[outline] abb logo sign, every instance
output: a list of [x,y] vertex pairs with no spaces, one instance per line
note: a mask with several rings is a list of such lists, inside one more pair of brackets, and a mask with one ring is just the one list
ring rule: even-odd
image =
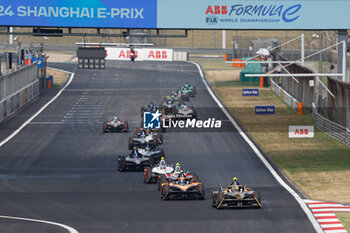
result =
[[208,6],[206,11],[206,15],[210,14],[213,15],[226,15],[228,13],[227,8],[227,6],[222,6],[216,5],[214,6]]
[[289,138],[313,138],[314,136],[314,126],[289,126]]
[[[130,59],[131,57],[131,51],[129,50],[122,49],[124,50],[120,50],[120,52],[118,56],[119,59],[123,58],[126,59],[126,58]],[[138,53],[139,52],[135,51],[135,59],[139,58],[138,57]]]
[[[139,49],[135,49],[135,61],[153,60],[158,61],[172,61],[173,59],[173,50],[171,49],[150,49],[143,48]],[[106,60],[130,60],[132,54],[129,48],[106,48],[107,52],[107,55]]]
[[148,58],[151,59],[166,59],[168,57],[167,52],[168,51],[162,51],[158,50],[152,51],[154,50],[150,50],[149,53]]

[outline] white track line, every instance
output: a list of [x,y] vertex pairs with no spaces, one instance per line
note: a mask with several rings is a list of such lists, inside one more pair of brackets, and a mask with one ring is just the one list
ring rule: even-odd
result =
[[33,222],[42,223],[57,226],[65,229],[70,233],[79,233],[78,231],[71,227],[63,224],[49,221],[42,220],[36,219],[24,218],[20,217],[4,216],[0,215],[0,218],[16,220],[26,221]]
[[10,135],[7,138],[0,142],[0,148],[4,145],[10,140],[14,137],[25,127],[35,118],[41,113],[53,102],[57,99],[73,80],[75,74],[69,72],[71,75],[68,82],[66,84],[53,98],[40,109],[31,117],[26,121],[17,129]]
[[203,74],[201,67],[197,63],[193,62],[188,62],[197,66],[199,72],[202,80],[206,87],[209,93],[221,109],[237,130],[239,133],[248,144],[262,162],[278,182],[294,197],[301,207],[305,213],[312,224],[316,232],[320,233],[324,232],[310,210],[305,203],[297,193],[282,179],[265,158],[254,144],[239,126],[227,111],[223,105],[220,101],[215,95],[209,86]]
[[[43,111],[53,102],[57,99],[73,80],[75,74],[70,72],[67,72],[71,74],[69,80],[63,88],[47,103],[25,122],[16,130],[9,136],[7,138],[0,142],[0,148],[10,140],[14,137],[35,118]],[[54,222],[36,219],[25,218],[19,217],[4,216],[0,215],[0,218],[10,219],[17,220],[28,221],[42,223],[53,225],[66,229],[68,232],[73,233],[79,233],[78,231],[71,227],[60,223],[56,223]]]

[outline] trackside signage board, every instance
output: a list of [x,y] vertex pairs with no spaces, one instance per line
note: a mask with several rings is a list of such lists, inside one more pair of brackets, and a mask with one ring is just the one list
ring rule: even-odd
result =
[[157,0],[69,0],[0,0],[0,25],[17,26],[43,26],[66,27],[100,27],[104,28],[108,27],[113,28],[156,28]]
[[289,126],[289,138],[313,138],[314,136],[314,126]]
[[0,0],[0,26],[85,27],[114,28],[148,28],[171,29],[302,29],[350,29],[350,0],[344,0],[174,0],[46,0]]
[[202,29],[350,29],[350,0],[302,0],[298,1],[294,0],[178,0],[174,1],[158,0],[157,12],[158,12],[157,23],[158,28],[189,28],[187,27]]
[[[172,61],[173,59],[173,50],[171,49],[159,49],[155,48],[149,49],[144,48],[140,49],[135,49],[135,61]],[[131,52],[129,48],[120,48],[106,47],[107,54],[106,59],[107,60],[130,60],[131,58]]]
[[242,89],[242,96],[259,96],[259,89]]
[[255,114],[275,114],[275,106],[255,106]]

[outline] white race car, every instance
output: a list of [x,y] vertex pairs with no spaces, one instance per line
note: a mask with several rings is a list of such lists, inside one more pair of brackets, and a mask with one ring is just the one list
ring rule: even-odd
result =
[[174,168],[173,167],[166,164],[164,158],[165,157],[162,157],[159,164],[153,167],[148,167],[144,169],[144,182],[147,184],[153,183],[157,183],[159,177],[164,174],[165,175],[171,174],[174,172]]

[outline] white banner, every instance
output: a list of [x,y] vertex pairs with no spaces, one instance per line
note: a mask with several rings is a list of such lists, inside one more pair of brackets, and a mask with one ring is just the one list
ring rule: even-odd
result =
[[313,138],[314,136],[314,126],[289,126],[289,138]]
[[[143,48],[135,48],[135,54],[136,56],[135,61],[173,61],[173,50],[171,49]],[[107,55],[106,60],[130,60],[131,54],[131,52],[129,48],[122,48],[106,47]]]

